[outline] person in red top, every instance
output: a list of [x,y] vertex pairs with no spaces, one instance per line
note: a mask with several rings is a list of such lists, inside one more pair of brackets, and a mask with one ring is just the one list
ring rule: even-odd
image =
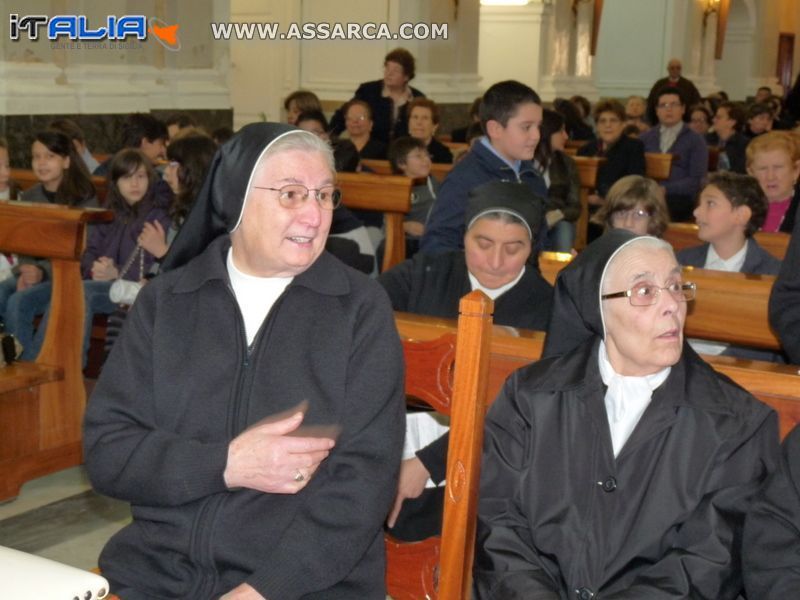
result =
[[800,200],[800,194],[797,188],[797,182],[800,175],[800,144],[792,134],[780,130],[761,135],[750,142],[746,150],[747,172],[758,180],[769,202],[767,216],[761,231],[772,232],[782,231],[791,233],[794,223],[794,219]]

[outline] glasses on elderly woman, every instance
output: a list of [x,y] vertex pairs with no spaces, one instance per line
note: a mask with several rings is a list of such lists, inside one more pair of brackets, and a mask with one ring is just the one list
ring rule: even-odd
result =
[[316,200],[321,208],[327,210],[333,210],[339,206],[341,202],[341,191],[334,186],[327,186],[317,189],[312,189],[300,184],[291,184],[276,188],[261,186],[251,186],[255,188],[279,192],[278,199],[281,206],[288,209],[297,209],[302,207],[313,191]]
[[601,295],[602,300],[627,297],[631,305],[636,306],[648,306],[656,304],[662,290],[667,290],[675,301],[682,302],[692,301],[696,295],[696,284],[691,282],[681,283],[675,282],[663,287],[654,284],[644,283],[638,284],[632,288],[624,291]]

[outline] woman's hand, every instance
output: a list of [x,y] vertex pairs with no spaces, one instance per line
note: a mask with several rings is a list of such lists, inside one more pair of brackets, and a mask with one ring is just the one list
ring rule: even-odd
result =
[[242,487],[268,493],[294,494],[306,486],[321,463],[329,454],[335,443],[333,439],[326,437],[301,437],[293,434],[303,421],[303,412],[297,413],[277,421],[267,421],[256,424],[237,436],[229,445],[227,465],[224,474],[225,483],[230,488]]
[[402,506],[403,501],[408,498],[416,498],[420,496],[424,490],[427,481],[431,475],[417,456],[404,460],[401,464],[397,495],[394,504],[387,521],[388,527],[394,527]]
[[158,259],[162,258],[166,253],[168,249],[166,241],[166,234],[164,228],[158,220],[150,222],[145,222],[137,241],[142,248]]
[[93,262],[91,273],[93,281],[111,281],[117,279],[119,276],[119,272],[114,263],[113,259],[106,257],[101,257]]

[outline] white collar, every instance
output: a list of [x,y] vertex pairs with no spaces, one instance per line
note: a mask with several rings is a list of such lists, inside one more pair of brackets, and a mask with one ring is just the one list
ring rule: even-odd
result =
[[667,367],[655,373],[644,376],[624,376],[616,373],[608,358],[605,342],[601,340],[598,355],[598,364],[603,383],[608,387],[604,399],[611,436],[614,455],[616,457],[632,433],[652,398],[652,392],[660,386],[666,379],[671,371],[671,367]]
[[510,282],[498,288],[493,289],[482,286],[472,273],[468,271],[468,275],[472,291],[479,290],[483,292],[493,300],[495,300],[504,293],[515,286],[520,281],[524,274],[526,268],[524,265],[518,276]]
[[749,240],[746,239],[741,249],[729,258],[725,259],[721,258],[716,251],[713,244],[709,244],[706,260],[704,268],[709,269],[732,272],[740,272],[744,263],[749,243]]

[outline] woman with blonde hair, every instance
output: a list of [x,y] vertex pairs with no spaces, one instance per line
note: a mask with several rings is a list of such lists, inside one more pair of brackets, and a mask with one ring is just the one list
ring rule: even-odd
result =
[[800,139],[797,134],[781,131],[773,131],[761,135],[751,140],[746,149],[746,165],[748,173],[757,179],[768,200],[768,211],[762,230],[769,232],[792,232],[800,199],[797,183],[800,172]]
[[638,175],[629,175],[618,180],[608,191],[605,204],[592,218],[592,222],[604,226],[606,230],[615,229],[626,229],[640,235],[649,235],[661,238],[669,223],[669,214],[664,197],[664,190],[654,180]]

